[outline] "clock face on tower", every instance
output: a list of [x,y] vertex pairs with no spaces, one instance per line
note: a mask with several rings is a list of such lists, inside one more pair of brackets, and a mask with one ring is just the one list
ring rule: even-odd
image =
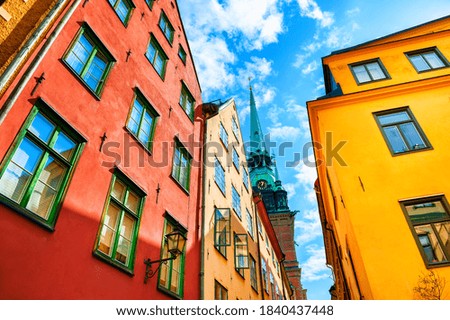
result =
[[264,180],[259,180],[257,184],[258,188],[261,190],[263,190],[267,188],[267,182]]

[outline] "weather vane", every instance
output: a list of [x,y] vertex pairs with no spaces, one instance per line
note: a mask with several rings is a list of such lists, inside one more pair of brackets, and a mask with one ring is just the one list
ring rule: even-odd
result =
[[248,78],[250,90],[252,89],[251,84],[252,77],[250,75]]

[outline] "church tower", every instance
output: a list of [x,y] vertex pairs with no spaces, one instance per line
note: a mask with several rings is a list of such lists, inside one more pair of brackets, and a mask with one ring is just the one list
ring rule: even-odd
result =
[[257,112],[255,100],[251,86],[250,87],[250,115],[251,119],[250,128],[250,142],[247,149],[247,158],[249,171],[253,192],[261,194],[265,206],[271,222],[277,235],[278,240],[285,256],[284,265],[295,294],[294,299],[302,300],[306,299],[306,290],[302,289],[301,278],[301,270],[297,261],[294,237],[294,229],[295,215],[297,211],[290,210],[288,203],[287,193],[283,186],[278,174],[278,170],[274,154],[270,154],[270,150],[266,147],[268,144],[262,130]]

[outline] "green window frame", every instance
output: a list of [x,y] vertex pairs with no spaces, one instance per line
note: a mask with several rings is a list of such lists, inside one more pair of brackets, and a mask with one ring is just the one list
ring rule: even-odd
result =
[[232,208],[238,217],[242,220],[241,207],[240,195],[233,185],[232,186]]
[[118,268],[128,273],[133,274],[135,259],[135,254],[138,238],[139,227],[146,194],[124,174],[120,170],[116,168],[112,177],[107,200],[105,204],[101,220],[93,253],[96,256]]
[[215,279],[214,290],[214,300],[228,300],[228,290],[223,286],[216,280]]
[[151,34],[148,46],[145,55],[151,64],[162,80],[164,80],[165,76],[166,68],[167,68],[168,56],[164,52],[162,48],[156,39],[153,34]]
[[253,219],[252,215],[248,209],[246,207],[247,219],[247,231],[253,239],[254,235]]
[[375,113],[374,114],[376,121],[390,150],[393,155],[402,154],[427,149],[431,149],[431,145],[408,107],[399,108]]
[[180,95],[179,104],[191,120],[192,122],[194,117],[195,100],[185,84],[182,82]]
[[249,255],[250,273],[250,280],[252,288],[257,291],[258,289],[257,275],[256,264],[256,260],[250,255]]
[[72,176],[86,140],[61,117],[40,99],[39,99],[33,107],[10,149],[4,158],[0,166],[0,201],[7,206],[20,213],[48,229],[53,230]]
[[235,234],[234,237],[234,248],[235,268],[238,269],[248,269],[249,267],[249,262],[248,241],[248,237],[247,233],[243,234]]
[[182,46],[180,44],[178,50],[178,55],[181,60],[182,60],[183,64],[186,64],[187,56],[186,52]]
[[173,43],[174,35],[175,30],[164,11],[161,11],[159,22],[158,24],[161,30],[164,34],[166,38],[169,42],[171,44]]
[[220,130],[219,135],[221,140],[226,148],[228,149],[228,134],[221,121],[220,124]]
[[415,69],[418,73],[436,70],[448,67],[450,65],[441,52],[435,47],[431,48],[428,48],[416,51],[409,52],[405,54]]
[[[185,262],[186,248],[184,251],[174,259],[162,264],[159,271],[158,284],[158,289],[182,299],[184,294],[184,284]],[[164,225],[161,248],[161,259],[169,258],[171,255],[168,250],[167,240],[165,235],[170,233],[178,229],[186,236],[188,231],[180,225],[176,220],[166,213],[166,217]]]
[[125,26],[127,26],[133,10],[135,6],[132,1],[128,0],[108,0],[109,3],[114,10],[121,21]]
[[69,68],[96,97],[100,98],[105,83],[108,75],[115,61],[115,59],[88,25],[84,23],[66,52],[62,59],[63,61]]
[[225,170],[218,159],[216,157],[215,159],[215,172],[214,179],[217,185],[221,191],[223,195],[226,195],[226,185],[225,174]]
[[214,215],[214,245],[217,250],[225,257],[227,256],[226,248],[231,245],[231,217],[229,208],[215,208]]
[[382,63],[380,59],[374,59],[368,61],[360,62],[350,65],[351,71],[358,85],[363,84],[384,80],[390,78],[388,73]]
[[191,165],[192,157],[184,146],[177,139],[175,142],[172,171],[171,175],[183,188],[187,192],[189,192],[190,179]]
[[139,141],[140,141],[147,150],[152,151],[153,142],[155,131],[156,125],[159,115],[156,111],[140,91],[137,87],[135,90],[135,94],[131,108],[129,114],[127,122],[126,127],[131,134]]
[[427,267],[434,267],[450,264],[450,212],[448,203],[444,196],[440,195],[438,196],[429,197],[399,202],[401,206],[421,254]]
[[154,2],[154,0],[145,0],[145,1],[147,4],[150,10],[152,10]]

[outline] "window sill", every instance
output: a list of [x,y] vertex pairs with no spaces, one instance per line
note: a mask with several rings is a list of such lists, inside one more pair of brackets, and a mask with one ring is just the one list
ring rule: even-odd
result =
[[178,300],[182,300],[183,298],[183,297],[171,291],[166,288],[159,285],[159,282],[158,284],[158,291],[159,291],[169,296]]
[[428,269],[438,268],[445,267],[449,267],[450,265],[450,261],[446,261],[446,262],[429,263],[425,262],[427,270]]
[[183,110],[183,112],[189,119],[192,123],[193,125],[194,123],[194,116],[191,117],[187,112],[186,114],[186,111],[181,104],[178,103],[179,107]]
[[391,150],[390,150],[393,157],[401,156],[406,154],[410,154],[417,153],[421,152],[434,150],[432,146],[429,146],[419,149],[408,150],[406,151],[395,153]]
[[171,172],[170,176],[171,178],[179,187],[181,189],[186,193],[186,195],[190,196],[190,194],[189,190],[186,189],[172,174]]
[[73,69],[64,59],[60,59],[60,60],[63,64],[75,77],[88,91],[88,92],[92,94],[97,101],[100,101],[101,99],[101,91],[102,93],[104,86],[105,82],[105,80],[101,86],[100,93],[95,92],[92,88],[90,88],[87,84]]
[[[216,245],[214,246],[217,252],[226,260],[228,260],[226,254],[224,255],[219,249]],[[226,249],[227,245],[222,246],[225,247],[225,251],[226,253]]]
[[167,61],[169,60],[165,60],[165,62],[164,71],[162,75],[158,72],[153,64],[150,60],[146,53],[148,52],[144,53],[144,55],[149,62],[152,67],[152,68],[158,75],[163,82],[164,82],[165,78],[165,73],[167,65]]
[[[145,152],[147,152],[151,157],[152,155],[152,147],[149,147],[151,148],[145,146],[144,143],[142,143],[136,135],[130,131],[130,129],[126,126],[125,125],[124,130],[129,133],[132,138],[139,144],[139,146],[143,148]],[[151,144],[153,145],[153,140]]]
[[[245,276],[240,273],[239,270],[240,269],[235,268],[235,270],[239,275],[241,278],[245,280]],[[244,270],[246,269],[241,269]]]
[[55,230],[54,225],[43,219],[27,209],[22,207],[13,201],[6,197],[2,195],[0,195],[0,203],[3,204],[20,215],[23,216],[43,228],[47,230],[52,232]]
[[134,271],[119,263],[112,260],[111,259],[111,258],[96,250],[95,250],[92,252],[93,256],[106,263],[125,273],[130,276],[134,276]]
[[224,197],[226,198],[226,192],[222,190],[216,180],[214,180],[215,184],[218,188]]

